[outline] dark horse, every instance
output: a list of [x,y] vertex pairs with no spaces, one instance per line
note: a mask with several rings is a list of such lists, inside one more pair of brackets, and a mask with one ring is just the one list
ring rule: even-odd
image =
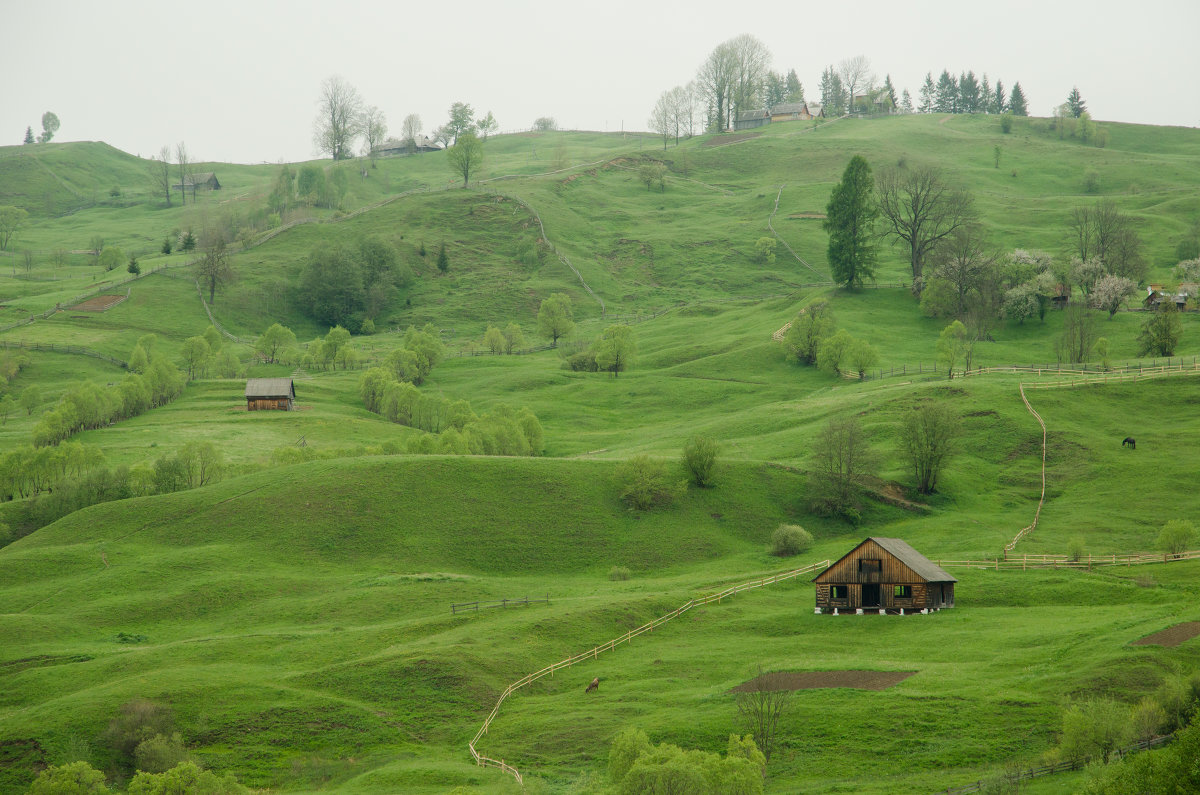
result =
[[1132,437],[1126,437],[1122,443],[1123,448],[1127,446],[1132,449],[1136,450],[1136,440]]
[[592,682],[585,688],[585,693],[590,692],[594,690],[598,690],[599,682],[599,678],[597,677],[592,680]]

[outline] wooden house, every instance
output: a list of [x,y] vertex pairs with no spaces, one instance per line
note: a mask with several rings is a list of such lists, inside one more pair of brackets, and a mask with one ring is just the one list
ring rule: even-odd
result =
[[957,580],[899,538],[869,537],[815,578],[817,613],[864,612],[892,613],[917,612],[926,613],[954,606],[954,584]]
[[220,190],[221,186],[214,172],[203,172],[188,175],[181,184],[175,184],[172,189],[179,190],[190,190],[194,196],[197,190]]
[[758,109],[756,110],[746,111],[738,114],[734,123],[734,130],[740,130],[751,129],[767,125],[771,122],[771,114],[765,109]]
[[772,122],[779,122],[803,120],[810,120],[814,118],[808,107],[808,103],[804,101],[792,103],[782,103],[771,108],[770,115]]
[[1179,290],[1172,295],[1159,284],[1151,284],[1147,289],[1147,296],[1142,303],[1146,309],[1156,309],[1162,301],[1171,298],[1181,311],[1185,310],[1189,299],[1200,295],[1200,285],[1192,283],[1184,283],[1179,285]]
[[248,411],[263,410],[275,410],[290,411],[294,409],[295,394],[293,380],[289,378],[256,378],[247,380],[245,391],[245,395]]

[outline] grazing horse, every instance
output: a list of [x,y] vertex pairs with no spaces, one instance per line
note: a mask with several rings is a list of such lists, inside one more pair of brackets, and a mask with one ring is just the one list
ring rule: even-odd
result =
[[1122,443],[1123,448],[1127,446],[1132,449],[1136,450],[1136,440],[1132,437],[1126,437]]
[[595,691],[593,690],[598,690],[599,682],[599,678],[597,677],[592,680],[592,682],[585,688],[585,693]]

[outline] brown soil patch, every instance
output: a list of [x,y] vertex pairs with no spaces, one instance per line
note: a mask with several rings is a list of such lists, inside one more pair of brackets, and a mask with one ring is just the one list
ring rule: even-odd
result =
[[77,311],[82,311],[103,312],[115,305],[126,297],[123,295],[98,295],[70,308]]
[[1193,621],[1180,623],[1132,642],[1131,645],[1157,645],[1167,647],[1175,647],[1190,639],[1200,635],[1200,621]]
[[729,134],[713,136],[703,142],[702,146],[707,147],[718,146],[727,144],[760,136],[762,133],[748,132],[747,133]]
[[784,672],[768,673],[735,687],[732,692],[748,692],[757,689],[759,678],[766,690],[796,690],[830,688],[847,688],[873,690],[884,690],[893,686],[916,673],[915,671],[887,671],[840,670],[836,671]]

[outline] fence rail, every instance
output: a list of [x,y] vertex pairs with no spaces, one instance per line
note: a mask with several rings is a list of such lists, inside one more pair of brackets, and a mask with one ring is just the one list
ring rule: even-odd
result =
[[[1003,778],[1008,784],[1017,785],[1022,781],[1052,774],[1081,769],[1093,758],[1087,758],[1075,759],[1003,773]],[[1129,745],[1111,752],[1119,759],[1129,754],[1158,747],[1169,743],[1175,739],[1174,733],[1172,733]],[[981,791],[989,785],[989,781],[979,780],[970,784],[938,791],[947,795],[964,795]]]
[[622,635],[589,650],[572,656],[527,675],[506,687],[476,734],[468,744],[469,753],[478,765],[486,767],[496,767],[513,776],[518,783],[523,783],[523,778],[518,769],[502,760],[494,759],[478,752],[476,745],[487,732],[507,697],[517,690],[558,670],[589,659],[596,659],[599,653],[609,651],[676,618],[694,607],[721,601],[741,592],[769,585],[826,568],[832,562],[828,559],[804,567],[744,582],[715,593],[711,593],[692,599],[674,610]]
[[52,343],[28,342],[17,340],[6,340],[0,339],[0,348],[12,348],[37,351],[46,351],[87,356],[106,361],[123,369],[128,369],[128,363],[116,358],[85,347],[72,345],[60,345]]

